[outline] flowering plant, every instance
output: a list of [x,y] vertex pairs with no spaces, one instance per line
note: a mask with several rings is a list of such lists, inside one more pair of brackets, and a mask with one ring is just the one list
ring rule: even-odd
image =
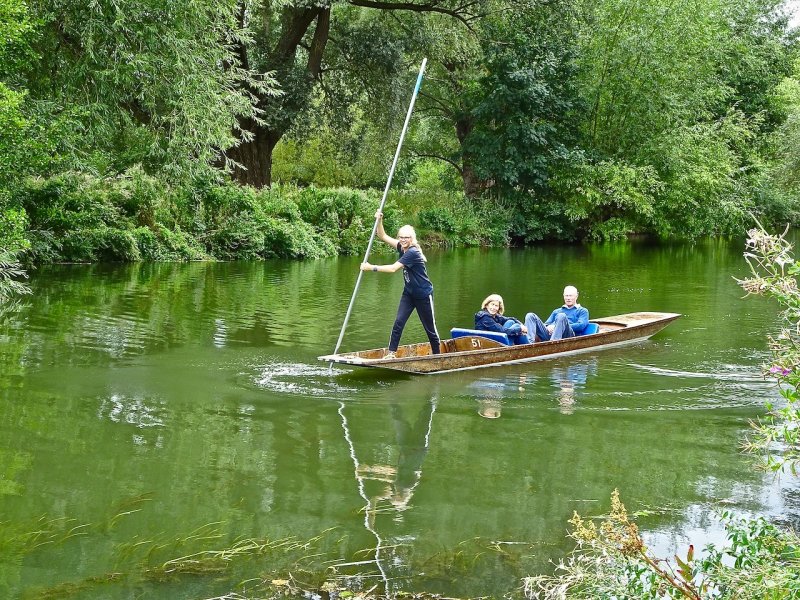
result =
[[796,276],[800,271],[800,267],[793,257],[791,244],[786,238],[787,231],[780,235],[769,234],[760,226],[749,231],[744,255],[753,276],[736,282],[750,295],[760,295],[775,299],[783,308],[782,312],[783,326],[777,335],[768,337],[772,360],[764,367],[765,376],[772,377],[778,382],[785,404],[779,408],[768,403],[766,416],[752,423],[753,433],[744,444],[747,451],[763,453],[765,468],[774,472],[787,470],[796,476],[800,455],[800,407],[798,389],[800,384],[800,296]]

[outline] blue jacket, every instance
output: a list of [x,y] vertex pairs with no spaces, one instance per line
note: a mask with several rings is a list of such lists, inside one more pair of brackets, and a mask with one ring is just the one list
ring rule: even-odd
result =
[[493,316],[485,310],[481,310],[475,314],[475,329],[487,331],[493,331],[501,333],[510,333],[503,327],[509,320],[513,323],[521,323],[517,318],[509,317],[499,314],[499,313]]
[[577,334],[582,334],[589,321],[589,313],[587,309],[576,303],[571,309],[564,306],[555,309],[545,323],[545,325],[554,324],[556,317],[559,313],[564,313],[567,317],[570,323],[572,330]]

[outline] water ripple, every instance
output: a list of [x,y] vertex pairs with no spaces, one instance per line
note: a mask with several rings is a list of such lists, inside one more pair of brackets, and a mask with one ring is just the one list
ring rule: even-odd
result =
[[699,371],[688,371],[663,368],[650,365],[643,365],[631,363],[630,367],[648,372],[652,374],[683,378],[703,378],[721,381],[734,381],[740,383],[764,383],[764,379],[759,372],[747,367],[743,367],[739,365],[719,365],[714,370],[709,372]]
[[[255,383],[259,388],[280,393],[330,398],[338,398],[343,392],[356,392],[356,388],[344,386],[335,380],[330,369],[326,366],[320,366],[301,363],[291,363],[279,362],[264,365],[256,378]],[[334,370],[333,375],[338,372]]]

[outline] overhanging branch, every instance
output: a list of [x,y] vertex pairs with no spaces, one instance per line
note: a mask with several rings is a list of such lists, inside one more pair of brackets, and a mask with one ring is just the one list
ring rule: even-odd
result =
[[460,21],[469,28],[471,28],[471,22],[482,16],[477,13],[471,12],[471,9],[479,4],[481,0],[474,0],[466,1],[453,8],[446,7],[438,0],[430,0],[426,2],[392,2],[383,0],[348,0],[351,5],[368,8],[391,11],[394,10],[403,10],[417,12],[432,12],[447,15]]

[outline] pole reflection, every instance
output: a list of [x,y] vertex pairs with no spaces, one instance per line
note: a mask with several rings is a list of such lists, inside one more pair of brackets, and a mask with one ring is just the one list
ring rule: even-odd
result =
[[345,403],[339,402],[339,413],[345,438],[353,465],[358,492],[363,501],[364,527],[375,539],[374,558],[369,561],[334,565],[340,567],[361,564],[375,564],[386,597],[393,597],[392,581],[398,579],[389,575],[387,567],[403,567],[405,562],[399,550],[410,541],[399,535],[384,536],[376,524],[378,515],[390,515],[395,523],[402,523],[404,512],[410,509],[413,496],[421,481],[423,464],[430,447],[433,419],[437,404],[437,394],[433,394],[409,420],[404,411],[414,403],[392,402],[390,411],[395,439],[394,447],[380,451],[386,461],[370,463],[361,460],[354,442],[350,424],[345,413]]

